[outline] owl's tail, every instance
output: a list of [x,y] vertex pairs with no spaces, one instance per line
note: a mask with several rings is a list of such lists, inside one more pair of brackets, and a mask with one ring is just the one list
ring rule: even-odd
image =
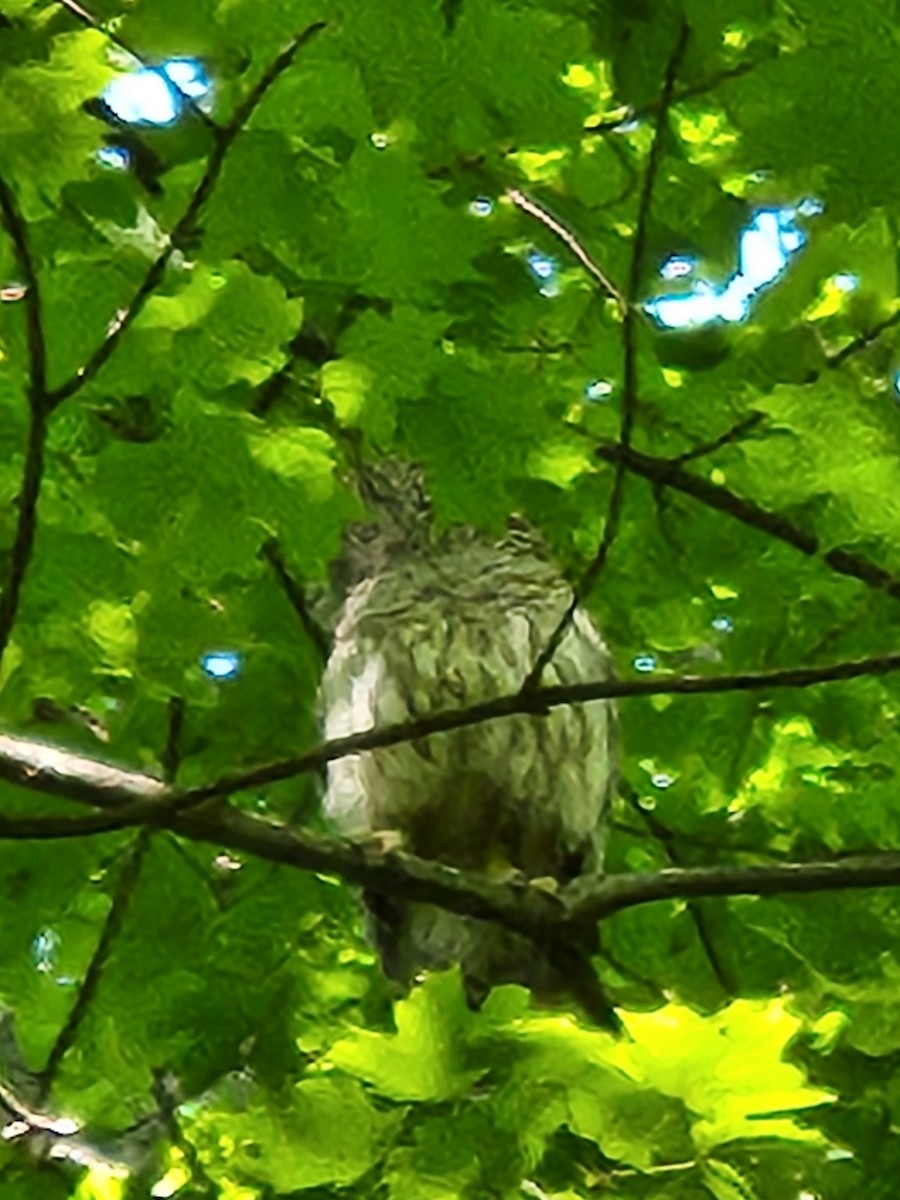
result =
[[591,1023],[617,1034],[624,1033],[624,1027],[595,972],[590,959],[593,939],[587,945],[583,939],[561,939],[539,944],[539,949],[560,979],[563,990],[574,1002]]
[[539,1003],[554,1006],[569,998],[593,1025],[621,1034],[623,1028],[592,966],[590,956],[596,948],[596,932],[574,933],[567,938],[554,937],[538,943],[496,924],[454,914],[427,904],[407,904],[366,888],[363,896],[369,915],[369,934],[378,952],[386,978],[408,990],[418,972],[424,969],[444,969],[458,962],[462,970],[468,1005],[478,1011],[495,985],[514,982],[529,988]]

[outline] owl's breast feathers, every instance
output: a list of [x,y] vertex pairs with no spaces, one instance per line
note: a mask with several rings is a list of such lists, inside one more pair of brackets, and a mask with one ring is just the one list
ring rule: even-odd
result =
[[[470,870],[515,869],[528,877],[553,876],[561,881],[601,866],[607,809],[614,776],[615,711],[611,700],[556,708],[545,717],[513,716],[330,762],[325,811],[348,837],[398,830],[408,851]],[[445,536],[432,554],[403,557],[351,589],[340,615],[320,694],[325,734],[329,739],[517,691],[572,597],[560,572],[527,536],[516,535],[496,544],[465,528]],[[425,905],[394,906],[393,935],[389,940],[374,904],[385,973],[407,984],[419,969],[462,962],[464,973],[489,985],[506,979],[535,985],[535,953],[517,935]],[[589,615],[580,608],[543,678],[548,685],[609,677],[609,654]]]

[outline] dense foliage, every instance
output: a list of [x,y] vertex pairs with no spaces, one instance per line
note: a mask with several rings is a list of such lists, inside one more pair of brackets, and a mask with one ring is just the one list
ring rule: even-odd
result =
[[[7,1123],[0,1158],[2,1197],[386,1196],[393,1200],[614,1195],[731,1200],[894,1196],[900,1153],[898,1122],[900,870],[889,852],[900,838],[897,613],[900,560],[896,245],[900,187],[895,3],[868,0],[144,0],[2,0],[0,18],[0,718],[0,1103]],[[539,525],[607,637],[621,682],[622,777],[607,870],[645,881],[626,904],[606,901],[597,971],[623,1022],[619,1035],[535,1006],[518,987],[496,989],[480,1014],[466,1009],[457,973],[434,974],[393,1004],[363,935],[353,883],[384,869],[404,888],[416,867],[333,844],[318,815],[315,696],[322,651],[305,620],[304,589],[324,579],[347,519],[359,512],[347,464],[357,450],[398,453],[423,463],[439,520],[498,530],[513,510]],[[163,124],[116,111],[113,83],[163,62],[198,62],[210,90],[176,68],[158,88],[172,110]],[[420,880],[453,904],[451,883]]]

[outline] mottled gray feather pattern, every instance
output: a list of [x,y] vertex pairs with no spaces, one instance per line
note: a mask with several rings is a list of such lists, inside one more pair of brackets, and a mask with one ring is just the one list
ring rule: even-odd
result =
[[[435,533],[419,470],[409,464],[390,460],[368,471],[360,488],[372,518],[349,527],[336,576],[345,595],[334,626],[334,645],[320,686],[325,737],[332,738],[516,691],[571,600],[571,590],[538,536],[516,517],[498,541],[465,526]],[[491,873],[512,868],[531,878],[551,876],[563,882],[582,871],[600,869],[615,762],[615,712],[611,701],[555,709],[546,717],[516,716],[329,763],[325,812],[348,837],[395,830],[411,852],[464,868]],[[407,986],[420,970],[460,962],[473,994],[505,980],[527,984],[541,994],[560,989],[551,972],[530,942],[497,927],[422,904],[398,905],[386,897],[368,897],[375,915],[372,929],[387,976]],[[542,680],[551,685],[608,677],[611,669],[609,654],[589,615],[580,609]]]

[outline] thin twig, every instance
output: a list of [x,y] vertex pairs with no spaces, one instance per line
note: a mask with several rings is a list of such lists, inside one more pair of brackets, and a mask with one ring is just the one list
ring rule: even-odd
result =
[[830,369],[839,367],[850,357],[866,349],[884,332],[900,323],[900,308],[898,311],[859,335],[839,351],[826,357],[825,362],[826,367]]
[[173,1146],[177,1147],[183,1156],[191,1175],[192,1190],[197,1194],[211,1198],[221,1196],[221,1192],[207,1172],[197,1147],[191,1139],[185,1136],[178,1118],[178,1106],[179,1098],[177,1088],[171,1085],[164,1071],[155,1069],[152,1093],[158,1107],[158,1113],[161,1125]]
[[[126,911],[139,879],[141,870],[156,829],[155,823],[144,824],[128,851],[119,873],[110,908],[93,954],[81,983],[74,1003],[50,1050],[45,1066],[40,1075],[40,1102],[46,1099],[63,1058],[74,1043],[95,996],[113,945],[120,931]],[[166,744],[162,756],[167,783],[174,783],[179,763],[179,744],[185,709],[183,697],[175,696],[170,701]]]
[[592,205],[592,210],[598,212],[617,207],[625,203],[631,196],[639,184],[639,173],[635,167],[630,150],[619,138],[607,138],[605,143],[606,147],[617,161],[625,176],[625,181],[620,191],[601,203]]
[[[743,62],[725,70],[712,77],[694,84],[678,89],[671,102],[676,105],[686,99],[701,95],[713,90],[725,81],[743,76],[758,67],[758,62]],[[661,99],[656,99],[644,105],[631,109],[624,115],[617,118],[598,122],[584,127],[584,133],[604,135],[618,131],[625,124],[638,120],[655,112],[662,106]]]
[[[818,666],[787,668],[772,671],[707,677],[689,675],[666,679],[596,680],[564,685],[544,686],[534,691],[513,693],[456,710],[447,710],[397,724],[371,729],[322,743],[295,758],[224,777],[181,793],[172,803],[178,812],[216,797],[220,797],[317,770],[328,763],[353,754],[390,747],[441,733],[518,715],[544,715],[548,709],[593,701],[662,695],[692,696],[809,687],[867,677],[877,677],[900,671],[900,652]],[[0,777],[5,776],[6,766],[0,757]],[[7,739],[0,738],[0,750]]]
[[[692,848],[708,850],[716,854],[728,853],[753,855],[774,862],[791,861],[788,855],[775,852],[769,847],[761,847],[758,843],[743,839],[730,826],[719,832],[717,836],[706,835],[692,831],[689,836]],[[611,828],[632,838],[644,839],[657,837],[665,843],[679,836],[672,829],[659,823],[654,827],[654,833],[649,829],[640,829],[625,819],[611,821]]]
[[28,355],[28,381],[27,394],[30,412],[22,485],[17,501],[17,516],[7,578],[0,601],[0,659],[5,652],[18,611],[22,588],[32,555],[36,530],[37,508],[42,479],[47,428],[48,399],[46,386],[47,352],[43,324],[40,285],[36,266],[31,253],[27,227],[12,189],[0,176],[0,214],[12,244],[25,293],[24,298]]
[[[74,0],[56,0],[85,25],[102,33],[112,43],[144,67],[150,69],[157,69],[158,65],[137,51],[116,32],[100,21]],[[178,92],[184,107],[188,110],[211,131],[218,132],[220,128],[213,118],[200,107],[196,99],[184,91],[176,82],[166,75],[166,84]]]
[[298,51],[315,35],[325,28],[325,22],[316,22],[310,26],[276,58],[248,95],[238,106],[227,126],[221,127],[206,169],[185,210],[169,236],[165,247],[151,265],[124,313],[117,320],[112,331],[77,372],[71,378],[49,393],[48,400],[51,407],[55,407],[76,393],[99,372],[162,281],[171,255],[175,250],[184,248],[196,234],[198,217],[217,182],[229,149],[266,93],[280,75],[289,67]]
[[26,330],[28,357],[29,400],[33,408],[42,407],[46,394],[47,353],[43,326],[40,284],[36,267],[31,251],[26,222],[20,211],[14,191],[4,178],[0,175],[0,215],[12,243],[17,266],[25,292],[23,299],[26,317]]
[[809,687],[867,677],[877,677],[900,671],[900,652],[824,665],[706,677],[689,675],[671,678],[618,680],[604,679],[544,687],[525,693],[520,691],[461,708],[441,711],[411,720],[369,729],[325,742],[296,757],[233,774],[187,790],[172,789],[153,777],[138,775],[21,738],[0,735],[0,777],[22,786],[115,810],[121,826],[149,821],[168,825],[170,816],[230,795],[319,770],[324,765],[350,755],[387,748],[439,734],[513,716],[542,716],[552,708],[603,700],[664,695],[692,696]]
[[[850,358],[866,350],[886,331],[900,324],[900,307],[896,312],[859,334],[838,351],[823,357],[823,369],[832,370],[841,367]],[[816,383],[822,375],[822,369],[816,368],[809,371],[802,381],[803,385],[810,385]]]
[[[60,1064],[75,1041],[95,996],[113,945],[120,931],[127,908],[138,882],[141,870],[156,829],[155,823],[143,825],[128,851],[117,881],[111,905],[93,954],[81,983],[74,1003],[49,1052],[46,1064],[40,1075],[40,1101],[46,1099]],[[170,700],[167,736],[162,758],[167,782],[174,783],[179,761],[179,744],[185,709],[183,697],[175,696]],[[98,814],[108,818],[109,814]]]
[[315,619],[310,611],[303,589],[293,578],[287,568],[279,545],[276,539],[269,539],[263,547],[262,553],[271,566],[312,645],[315,650],[321,667],[326,663],[331,651],[331,644],[327,633]]
[[528,353],[538,355],[550,355],[570,352],[574,347],[574,343],[567,341],[544,345],[538,342],[527,345],[507,345],[497,347],[502,353]]
[[161,758],[165,780],[169,783],[175,781],[180,761],[180,742],[183,726],[186,707],[183,696],[174,695],[170,698],[168,709],[168,722],[166,742]]
[[591,256],[572,232],[540,205],[517,188],[509,188],[505,194],[521,209],[541,222],[567,246],[603,289],[616,303],[620,311],[624,311],[625,301],[621,292]]
[[[725,994],[730,997],[739,991],[738,984],[726,966],[717,946],[703,905],[696,901],[688,901],[686,907],[692,921],[701,947],[707,959],[711,971]],[[660,845],[670,864],[676,867],[684,867],[686,864],[675,833],[658,818],[655,813],[643,807],[640,803],[637,793],[631,788],[620,784],[620,789],[630,807],[644,823],[647,829]]]
[[37,509],[43,473],[47,427],[45,407],[37,399],[31,408],[22,484],[17,500],[17,514],[15,535],[10,553],[9,571],[0,601],[0,658],[5,652],[18,611],[22,590],[34,548],[37,522]]
[[282,396],[292,381],[294,368],[298,358],[306,358],[319,367],[337,356],[337,350],[326,343],[324,339],[304,323],[287,347],[287,357],[283,366],[259,386],[256,397],[250,409],[254,416],[261,418],[265,417]]
[[143,828],[135,839],[122,866],[109,910],[96,946],[78,990],[76,999],[50,1050],[44,1067],[40,1074],[39,1106],[45,1102],[61,1062],[74,1043],[92,1004],[112,947],[120,930],[124,915],[136,885],[151,836],[150,828]]
[[698,445],[686,452],[669,459],[671,463],[680,465],[710,455],[727,445],[741,440],[766,420],[765,413],[753,413],[739,421],[728,430],[714,439]]
[[[630,447],[637,405],[638,386],[637,371],[637,329],[641,316],[638,303],[643,272],[652,197],[662,157],[665,123],[671,101],[677,73],[687,46],[689,27],[683,20],[678,38],[667,65],[659,104],[656,130],[645,171],[639,207],[627,289],[624,299],[622,323],[623,363],[623,396],[619,443],[625,452]],[[575,587],[569,604],[523,683],[523,691],[538,688],[543,673],[555,654],[573,620],[578,607],[590,593],[600,578],[617,535],[623,506],[627,473],[624,461],[616,464],[601,542],[594,558]]]
[[900,652],[816,666],[807,666],[719,676],[686,676],[652,679],[603,679],[515,692],[461,708],[440,711],[408,721],[373,728],[319,744],[299,756],[232,774],[187,790],[173,789],[154,777],[126,771],[25,739],[0,734],[0,778],[24,787],[115,810],[122,826],[146,822],[169,825],[171,816],[227,796],[321,769],[324,765],[350,755],[396,746],[442,733],[515,716],[544,716],[553,708],[604,700],[667,695],[693,696],[810,687],[868,677],[877,677],[900,671]]

